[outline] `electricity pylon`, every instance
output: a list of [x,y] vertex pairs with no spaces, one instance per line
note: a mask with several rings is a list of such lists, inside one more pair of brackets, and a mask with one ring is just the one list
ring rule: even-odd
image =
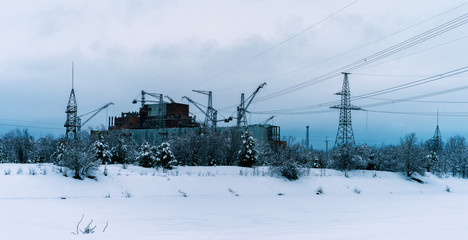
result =
[[335,109],[340,109],[339,124],[337,134],[335,140],[335,147],[355,145],[355,141],[352,127],[351,114],[351,110],[361,110],[361,108],[353,105],[351,105],[350,92],[348,76],[351,73],[343,72],[344,76],[342,91],[335,94],[337,95],[341,95],[341,101],[340,105],[331,106],[330,108]]

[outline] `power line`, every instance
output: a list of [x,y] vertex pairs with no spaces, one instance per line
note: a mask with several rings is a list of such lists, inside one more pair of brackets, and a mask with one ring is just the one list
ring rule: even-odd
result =
[[[434,112],[405,112],[391,111],[371,110],[362,110],[364,111],[376,113],[392,114],[409,115],[428,116],[435,116],[438,114]],[[442,116],[461,117],[468,116],[468,112],[440,112],[438,113],[441,117]]]
[[[468,101],[445,101],[427,100],[411,100],[414,98],[408,99],[397,99],[379,98],[373,98],[371,97],[367,99],[377,100],[388,101],[396,103],[399,102],[406,102],[425,103],[432,103],[451,104],[468,104]],[[457,88],[457,90],[464,90],[464,88],[462,89]],[[467,87],[468,89],[468,86]]]
[[361,95],[354,97],[353,100],[359,100],[359,99],[371,97],[401,90],[413,87],[432,82],[449,77],[460,74],[466,72],[468,72],[468,66],[467,66],[460,68],[447,72],[430,77],[418,80],[403,84],[388,88]]
[[430,97],[432,96],[446,94],[458,91],[462,91],[463,90],[468,89],[468,85],[465,85],[465,86],[448,89],[436,92],[420,95],[406,98],[395,101],[394,100],[392,101],[390,100],[386,102],[366,105],[362,106],[367,108],[372,107],[385,105],[392,104],[405,101],[410,101],[416,99]]
[[36,121],[24,120],[12,119],[0,118],[1,121],[6,121],[21,122],[32,123],[36,123],[52,125],[60,125],[63,123],[56,123],[48,122]]
[[48,129],[63,130],[63,128],[46,127],[38,126],[24,125],[8,124],[0,123],[0,126],[9,126],[13,127],[30,128],[35,128],[44,129]]
[[427,48],[405,55],[395,58],[387,60],[387,61],[380,62],[376,64],[368,66],[361,68],[361,70],[364,69],[373,68],[373,67],[388,63],[394,61],[404,58],[424,52],[437,48],[443,46],[468,38],[468,35],[460,38],[459,38],[446,42],[440,44]]
[[[468,4],[468,2],[452,8],[419,22],[404,28],[373,41],[362,45],[353,49],[349,50],[345,52],[331,57],[297,69],[283,73],[278,75],[263,79],[261,82],[264,82],[270,80],[288,75],[293,73],[298,72],[318,64],[331,60],[367,46],[407,30],[422,24],[440,16],[457,9],[462,7]],[[326,78],[321,81],[324,81],[330,79],[336,76],[340,76],[341,71],[340,69],[336,70],[334,75],[332,76],[326,77],[327,73],[323,75],[316,78],[314,78],[302,83],[301,84],[305,83],[309,81],[318,80],[315,84],[318,83],[321,82],[319,78],[325,76]],[[281,92],[286,91],[290,88],[295,88],[294,85],[290,87],[271,94],[264,97],[257,98],[256,102],[267,100],[274,97],[273,95]],[[466,38],[467,36],[448,42],[440,44],[436,46],[429,48],[431,49],[445,45],[462,39]],[[230,105],[223,107],[217,109],[222,110],[230,109],[238,105]],[[422,52],[422,51],[415,53],[409,55],[416,54]],[[373,66],[380,65],[378,64],[372,65]],[[328,74],[333,73],[333,71],[328,73]],[[309,86],[314,84],[312,82]],[[390,60],[392,61],[396,59]]]
[[[351,98],[352,101],[368,98],[393,92],[402,90],[428,83],[443,79],[464,73],[464,72],[468,72],[468,66],[460,68],[426,78],[387,88],[379,90],[356,96]],[[300,107],[283,109],[258,112],[254,112],[257,114],[268,114],[289,115],[304,114],[319,113],[323,113],[323,111],[301,112],[297,111],[323,107],[328,107],[336,104],[340,101],[332,101],[323,103],[311,105]],[[468,86],[462,86],[464,87],[459,87],[428,94],[426,94],[410,98],[407,98],[408,100],[449,93],[451,92],[458,91],[468,88]],[[375,106],[385,105],[382,103],[378,103]],[[374,105],[368,105],[362,107],[370,107],[374,106]],[[393,103],[390,102],[386,104]]]
[[217,78],[233,71],[241,67],[262,56],[268,53],[284,44],[293,39],[304,33],[323,22],[336,15],[352,5],[359,1],[360,0],[354,0],[354,1],[350,3],[338,10],[316,22],[308,27],[296,33],[284,40],[257,54],[250,58],[245,60],[238,64],[228,69],[209,78],[203,81],[198,82],[197,84],[203,83]]
[[468,14],[464,14],[447,22],[397,44],[373,54],[349,64],[334,70],[322,75],[292,86],[257,99],[257,102],[268,100],[272,98],[278,97],[310,86],[333,78],[339,76],[343,72],[351,72],[362,67],[402,51],[440,35],[444,33],[468,23]]
[[[438,14],[419,22],[412,25],[406,27],[390,34],[384,36],[373,41],[364,44],[334,56],[318,61],[306,66],[299,68],[270,77],[261,80],[260,82],[263,82],[278,78],[298,72],[319,64],[329,61],[355,51],[363,48],[380,41],[417,26],[427,22],[433,19],[452,11],[457,9],[468,4],[467,2],[450,9]],[[437,47],[457,41],[467,37],[463,37],[463,38],[452,41],[435,46],[433,48]]]

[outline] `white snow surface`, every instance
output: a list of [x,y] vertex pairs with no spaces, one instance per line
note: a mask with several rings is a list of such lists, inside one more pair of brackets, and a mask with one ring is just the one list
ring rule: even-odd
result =
[[[122,165],[107,165],[108,176],[103,175],[104,165],[97,172],[97,179],[78,180],[63,176],[58,167],[48,164],[0,164],[0,219],[1,239],[147,239],[464,239],[468,233],[467,221],[468,211],[468,180],[451,177],[438,177],[430,174],[419,177],[425,184],[408,180],[400,173],[368,171],[351,171],[346,178],[344,173],[332,170],[311,169],[310,174],[296,181],[289,181],[275,176],[265,167],[255,169],[236,167],[181,167],[168,171],[129,166],[125,170]],[[96,226],[95,233],[74,235],[78,222],[84,213],[84,219],[80,226],[81,231],[93,219],[92,226]],[[321,187],[324,193],[319,196],[315,192]],[[107,222],[109,226],[102,232]]]

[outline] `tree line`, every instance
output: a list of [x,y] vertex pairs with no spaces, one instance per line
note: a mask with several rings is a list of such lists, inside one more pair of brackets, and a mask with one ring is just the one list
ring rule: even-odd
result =
[[135,143],[128,132],[114,132],[110,131],[105,134],[90,134],[83,131],[73,141],[60,137],[46,136],[35,139],[25,130],[16,129],[5,134],[0,138],[0,163],[51,163],[68,168],[73,171],[75,179],[93,175],[93,171],[101,164],[110,164],[139,165],[145,167],[155,167],[170,168],[177,165],[190,166],[214,166],[218,165],[250,167],[255,166],[268,166],[280,175],[292,180],[299,178],[309,168],[327,168],[348,171],[357,169],[400,172],[409,177],[429,172],[438,175],[452,175],[464,178],[468,177],[468,146],[464,137],[457,135],[449,138],[445,144],[441,141],[419,141],[413,132],[401,138],[398,144],[376,146],[360,145],[346,145],[337,147],[327,152],[308,148],[290,138],[280,142],[269,142],[263,143],[255,141],[249,132],[239,128],[231,128],[218,131],[210,131],[192,132],[181,135],[170,135],[163,143],[147,142],[140,145]]

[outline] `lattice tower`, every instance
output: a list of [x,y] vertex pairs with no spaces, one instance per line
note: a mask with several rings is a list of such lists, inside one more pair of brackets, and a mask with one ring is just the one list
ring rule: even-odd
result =
[[335,140],[335,147],[354,145],[355,144],[355,140],[352,127],[351,112],[353,110],[361,110],[361,108],[353,105],[351,105],[350,92],[348,76],[350,73],[343,72],[344,76],[342,91],[335,94],[341,96],[341,101],[340,105],[336,105],[329,108],[340,109],[339,124],[337,134]]

